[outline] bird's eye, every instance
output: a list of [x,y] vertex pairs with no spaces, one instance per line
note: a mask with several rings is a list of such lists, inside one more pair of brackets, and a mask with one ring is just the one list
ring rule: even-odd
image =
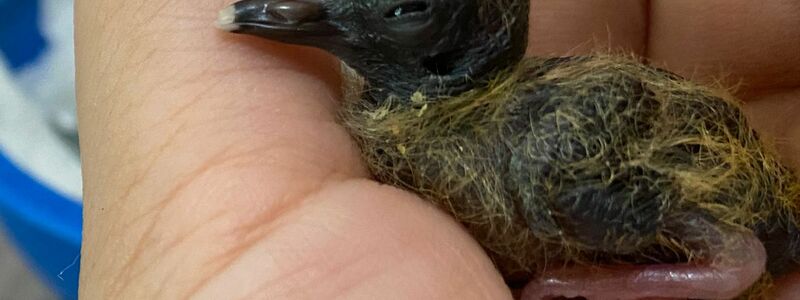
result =
[[421,44],[430,42],[434,35],[438,34],[443,25],[451,19],[447,9],[442,9],[441,0],[396,0],[389,3],[376,11],[376,16],[383,18],[382,22],[377,22],[376,26],[382,31],[384,37],[396,43],[396,46],[415,48]]
[[410,17],[419,16],[425,15],[429,13],[430,7],[428,3],[424,1],[413,1],[402,3],[391,8],[387,11],[384,16],[387,20],[398,19],[402,19]]

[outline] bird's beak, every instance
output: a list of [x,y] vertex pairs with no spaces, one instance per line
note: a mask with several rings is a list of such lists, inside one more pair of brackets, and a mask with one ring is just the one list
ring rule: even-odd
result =
[[321,0],[244,0],[231,5],[220,11],[217,23],[218,27],[227,31],[258,36],[287,43],[321,46],[339,34],[339,30],[328,22]]

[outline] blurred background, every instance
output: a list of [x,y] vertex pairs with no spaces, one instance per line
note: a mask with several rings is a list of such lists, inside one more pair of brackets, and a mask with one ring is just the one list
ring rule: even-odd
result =
[[81,183],[77,128],[76,127],[72,30],[72,0],[0,0],[0,299],[76,299],[77,292],[81,229]]

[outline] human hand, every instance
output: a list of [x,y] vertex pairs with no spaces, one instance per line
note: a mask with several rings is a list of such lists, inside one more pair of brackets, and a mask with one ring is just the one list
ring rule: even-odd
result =
[[[335,123],[339,83],[337,62],[321,52],[220,33],[210,26],[218,10],[231,2],[219,0],[105,0],[78,0],[76,5],[79,106],[85,176],[85,225],[81,296],[88,298],[172,298],[193,296],[199,298],[389,298],[498,299],[512,296],[482,250],[453,220],[410,193],[371,182],[346,131]],[[531,53],[554,55],[587,53],[591,49],[626,49],[702,82],[723,75],[744,83],[740,95],[746,99],[754,124],[781,142],[800,136],[800,124],[791,118],[791,99],[800,98],[800,58],[793,55],[800,39],[800,11],[789,1],[753,4],[743,0],[675,1],[648,4],[644,1],[583,2],[556,0],[533,0]],[[800,144],[780,143],[785,158],[800,167]]]

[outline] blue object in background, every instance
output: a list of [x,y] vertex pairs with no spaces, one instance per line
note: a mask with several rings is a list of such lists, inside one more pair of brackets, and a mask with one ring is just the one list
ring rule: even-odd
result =
[[[58,194],[19,169],[0,152],[0,218],[3,222],[11,239],[27,261],[44,281],[62,297],[68,299],[77,299],[79,263],[82,223],[82,206],[77,202]],[[46,42],[38,27],[39,2],[30,0],[0,0],[0,53],[14,71],[18,71],[35,60],[46,50]]]
[[21,171],[0,153],[0,216],[12,240],[23,253],[23,255],[49,286],[66,299],[77,299],[79,267],[78,258],[80,252],[82,217],[82,208],[78,203],[59,195]]
[[38,23],[39,3],[31,0],[27,1],[23,0],[19,1],[0,0],[0,50],[13,71],[17,71],[29,63],[35,60],[45,49],[46,43],[44,38],[41,33]]

